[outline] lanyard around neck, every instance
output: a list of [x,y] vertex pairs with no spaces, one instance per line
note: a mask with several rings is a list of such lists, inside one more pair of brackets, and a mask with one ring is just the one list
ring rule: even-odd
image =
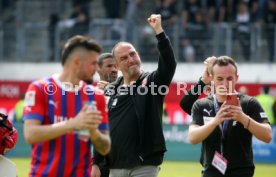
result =
[[[220,124],[219,126],[222,134],[221,137],[221,153],[223,156],[223,146],[225,139],[226,134],[229,120],[224,120],[224,121],[223,125]],[[213,100],[215,112],[217,115],[217,111],[218,112],[220,108],[218,104],[218,102],[216,98],[216,97],[215,93],[213,96]]]

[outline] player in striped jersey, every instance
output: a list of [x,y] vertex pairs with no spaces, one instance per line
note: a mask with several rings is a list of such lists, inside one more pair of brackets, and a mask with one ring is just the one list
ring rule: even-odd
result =
[[[24,116],[24,135],[27,143],[32,144],[32,161],[29,176],[34,177],[46,176],[53,177],[65,177],[69,176],[84,177],[90,177],[91,169],[91,142],[97,151],[104,155],[108,153],[110,149],[110,143],[108,119],[105,100],[103,92],[90,85],[87,85],[84,81],[90,80],[96,71],[97,65],[97,58],[102,48],[94,41],[82,36],[75,36],[68,40],[64,47],[62,54],[62,61],[63,69],[61,73],[31,83],[28,89],[25,97]],[[92,110],[85,104],[95,101],[97,110]],[[81,130],[87,130],[85,135],[80,134]]]

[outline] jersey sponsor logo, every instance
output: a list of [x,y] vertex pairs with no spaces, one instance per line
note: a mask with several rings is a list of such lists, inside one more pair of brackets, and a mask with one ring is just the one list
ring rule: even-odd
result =
[[34,106],[35,104],[35,91],[29,91],[26,93],[25,100],[24,104],[26,104],[23,106],[27,106],[25,107],[30,106]]
[[211,117],[203,116],[204,124],[206,124],[211,121],[214,117]]
[[267,118],[267,116],[265,112],[260,112],[261,119],[262,118]]
[[211,115],[212,110],[209,110],[209,111],[205,108],[204,107],[203,112],[206,112],[210,117]]

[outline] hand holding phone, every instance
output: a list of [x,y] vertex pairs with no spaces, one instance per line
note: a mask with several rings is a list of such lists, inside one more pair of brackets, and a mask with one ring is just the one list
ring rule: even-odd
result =
[[238,99],[237,94],[231,94],[227,95],[226,101],[226,105],[231,105],[238,106]]

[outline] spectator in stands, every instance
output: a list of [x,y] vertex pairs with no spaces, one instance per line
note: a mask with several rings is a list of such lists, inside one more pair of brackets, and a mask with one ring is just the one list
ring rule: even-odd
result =
[[120,3],[123,1],[119,0],[103,0],[103,5],[105,10],[106,18],[115,19],[121,18],[121,8],[122,4]]
[[271,125],[275,125],[276,123],[276,102],[275,98],[271,95],[270,96],[269,90],[270,92],[270,86],[268,85],[264,85],[262,91],[262,93],[256,96],[257,99],[263,108],[269,121]]
[[113,19],[112,26],[110,28],[111,33],[111,37],[109,37],[113,40],[119,41],[122,38],[123,34],[122,25],[125,23],[120,19]]
[[207,14],[206,21],[208,24],[217,21],[214,19],[218,19],[216,18],[219,14],[219,10],[220,10],[218,6],[215,4],[219,1],[207,0],[206,1]]
[[250,16],[251,22],[257,22],[259,18],[259,8],[260,10],[259,0],[249,0],[248,4],[250,11]]
[[265,25],[265,33],[267,41],[269,52],[269,62],[273,63],[275,61],[276,57],[276,53],[275,49],[276,43],[275,38],[276,38],[275,34],[276,12],[276,0],[266,0],[263,5],[262,10],[262,14],[261,18]]
[[174,36],[173,36],[176,23],[177,17],[176,4],[176,0],[161,0],[161,3],[158,3],[159,6],[157,6],[155,12],[156,14],[160,14],[162,18],[162,24],[164,29],[172,41]]
[[90,7],[89,9],[90,5],[90,3],[94,0],[72,0],[72,4],[79,4],[81,7],[82,8],[86,11],[89,11]]
[[216,22],[221,23],[221,22],[225,22],[225,20],[227,1],[225,0],[207,0],[206,3],[207,9],[207,13],[206,22],[207,24]]
[[191,42],[189,38],[183,38],[181,44],[182,48],[181,49],[181,60],[188,62],[194,62],[195,60],[195,49],[193,45],[192,46]]
[[[59,34],[62,41],[58,41],[58,46],[55,45],[50,47],[55,47],[55,49],[62,48],[61,46],[63,46],[67,39],[75,35],[83,35],[87,36],[89,32],[89,26],[90,20],[89,9],[87,6],[88,4],[81,1],[73,0],[72,3],[72,11],[69,18],[67,19],[62,20],[58,20],[58,22],[57,26],[59,29],[61,33]],[[52,29],[54,29],[56,20],[56,16],[53,16],[52,19],[53,22]],[[53,40],[49,41],[51,45],[54,41],[54,36],[51,36]],[[56,35],[54,34],[53,34],[51,35]],[[53,54],[52,54],[50,55],[55,55]]]
[[2,9],[4,11],[8,8],[12,7],[15,3],[16,2],[12,2],[15,0],[1,0],[0,5],[0,12],[1,10],[0,15],[2,13]]
[[[208,0],[207,5],[208,9],[208,17],[209,19],[209,15],[213,15],[211,14],[209,14],[210,13],[209,8],[211,9],[211,13],[213,8],[214,10],[214,5],[217,7],[215,8],[215,20],[218,20],[218,22],[231,22],[235,21],[236,11],[235,11],[237,3],[233,1],[236,1],[234,0],[223,0],[219,2],[217,1],[216,5],[214,3],[214,2],[215,1],[211,2],[212,0]],[[238,1],[240,0],[236,0]],[[216,18],[217,17],[219,18]]]
[[76,0],[73,4],[73,11],[70,16],[70,19],[74,20],[74,23],[70,30],[70,37],[76,35],[86,35],[89,33],[89,29],[90,17],[88,8],[84,6],[81,5],[84,5],[77,1]]
[[216,21],[216,19],[218,19],[220,8],[220,6],[216,4],[220,3],[218,2],[220,1],[206,0],[206,1],[207,14],[206,21],[208,24]]
[[184,28],[186,28],[189,23],[193,24],[197,23],[196,18],[196,14],[200,11],[202,10],[201,2],[198,0],[186,0],[188,1],[183,1],[183,6],[181,14],[181,23]]
[[209,30],[208,25],[206,22],[206,17],[207,15],[203,9],[203,8],[200,1],[198,0],[188,0],[183,3],[183,6],[181,20],[181,24],[184,29],[185,30],[181,30],[183,34],[181,35],[186,36],[188,36],[195,50],[195,61],[201,61],[208,49],[208,42],[210,39],[212,35]]
[[137,24],[140,16],[140,12],[139,5],[140,5],[142,0],[127,0],[127,5],[125,17],[126,22],[127,36],[126,35],[127,41],[128,41],[132,43],[134,42],[134,37],[135,29],[134,25]]
[[236,176],[251,177],[254,175],[254,167],[252,147],[252,135],[267,143],[271,141],[272,137],[272,130],[268,123],[268,120],[262,108],[255,99],[246,95],[238,95],[238,105],[228,105],[226,99],[229,93],[235,93],[235,86],[238,79],[237,66],[235,62],[232,58],[225,56],[221,56],[216,59],[211,67],[212,81],[214,82],[215,92],[208,97],[197,100],[198,95],[184,95],[191,101],[187,103],[193,106],[191,113],[193,119],[189,127],[188,138],[192,144],[196,144],[202,142],[201,163],[204,168],[202,172],[202,177],[221,177],[225,176],[236,177]]
[[237,27],[236,36],[241,45],[243,56],[245,61],[250,61],[250,12],[246,3],[242,2],[241,1],[238,5],[238,10],[236,18]]
[[194,47],[196,49],[195,54],[195,61],[200,61],[201,63],[201,59],[204,58],[206,51],[207,53],[208,47],[208,42],[211,38],[212,34],[211,34],[209,29],[205,20],[205,16],[203,12],[204,11],[197,11],[195,15],[195,22],[194,24],[190,24],[186,30],[185,30],[191,41],[191,43]]
[[141,40],[140,41],[139,47],[141,50],[140,54],[143,61],[150,62],[156,61],[155,57],[158,55],[158,51],[156,47],[156,44],[154,36],[154,32],[151,27],[145,26],[142,30],[140,39],[143,39]]
[[54,13],[50,15],[50,17],[48,27],[49,46],[49,57],[48,61],[55,61],[55,57],[58,57],[56,56],[55,55],[55,50],[57,50],[61,47],[58,45],[58,46],[55,44],[59,44],[59,41],[55,41],[57,40],[56,38],[57,26],[59,21],[59,17],[58,14]]

